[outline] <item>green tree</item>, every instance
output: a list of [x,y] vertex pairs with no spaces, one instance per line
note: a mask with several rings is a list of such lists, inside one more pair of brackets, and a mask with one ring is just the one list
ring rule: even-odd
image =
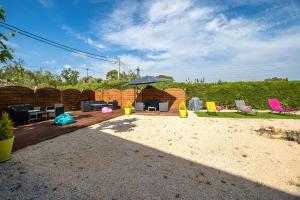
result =
[[79,73],[78,71],[74,70],[71,69],[71,68],[67,68],[62,70],[60,75],[64,81],[65,83],[69,84],[74,85],[78,83]]
[[37,71],[33,71],[33,77],[35,86],[45,86],[43,87],[52,86],[56,87],[63,84],[62,83],[60,76],[52,73],[53,72],[47,71],[39,70]]
[[265,81],[288,81],[288,80],[287,76],[286,78],[275,77],[270,78],[263,80]]
[[87,76],[83,77],[78,81],[82,83],[82,82],[85,83],[101,83],[102,81],[102,79],[101,78],[97,78],[90,76],[87,77]]
[[107,72],[106,77],[107,80],[118,80],[118,71],[116,70],[111,70]]
[[139,78],[137,74],[133,72],[126,74],[126,78],[123,80],[131,81],[136,79]]
[[174,78],[172,76],[164,75],[160,75],[157,77],[167,79],[172,82],[174,81]]
[[11,84],[18,85],[23,85],[24,81],[25,68],[23,67],[24,63],[24,61],[20,59],[18,60],[13,62],[7,65],[0,69],[0,84],[3,85]]
[[[14,49],[8,48],[7,44],[8,39],[4,34],[0,32],[0,61],[1,63],[5,63],[8,60],[12,60],[13,58],[13,54],[12,56],[13,50]],[[5,20],[5,12],[2,6],[0,4],[0,22],[4,22]],[[15,33],[8,33],[13,36],[14,36]]]

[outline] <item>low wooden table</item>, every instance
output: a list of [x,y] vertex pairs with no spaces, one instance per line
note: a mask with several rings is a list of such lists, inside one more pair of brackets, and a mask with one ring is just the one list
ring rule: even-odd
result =
[[95,104],[90,104],[91,109],[94,110],[98,110],[99,108],[100,112],[102,108],[108,105],[106,104],[99,103],[101,104],[93,103]]
[[[44,115],[46,119],[47,117],[48,119],[47,114],[45,111],[35,110],[30,110],[28,111],[29,117],[29,118],[28,122],[30,123],[31,121],[35,121],[39,119],[43,118]],[[42,117],[39,117],[40,116]]]
[[157,111],[156,107],[148,106],[148,111],[152,110]]

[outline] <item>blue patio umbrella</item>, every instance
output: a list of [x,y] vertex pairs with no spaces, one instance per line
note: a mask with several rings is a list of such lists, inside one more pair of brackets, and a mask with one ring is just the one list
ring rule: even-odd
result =
[[[128,85],[136,85],[136,91],[137,89],[137,85],[148,84],[153,83],[157,83],[162,82],[169,81],[168,79],[152,76],[145,76],[143,77],[142,77],[138,79],[134,80],[127,84]],[[134,95],[135,97],[136,99],[136,94]]]
[[146,84],[155,83],[168,81],[168,79],[161,78],[153,76],[145,76],[143,77],[142,77],[138,79],[134,80],[127,84],[128,85],[137,85]]

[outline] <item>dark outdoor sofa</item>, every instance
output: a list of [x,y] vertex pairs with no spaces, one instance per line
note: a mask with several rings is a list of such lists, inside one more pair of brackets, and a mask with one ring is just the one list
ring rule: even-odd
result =
[[30,104],[26,104],[22,105],[10,105],[6,110],[10,116],[15,125],[19,125],[23,124],[28,123],[29,119],[29,115],[28,111],[34,109],[34,106]]
[[103,101],[82,101],[81,104],[81,111],[84,112],[88,112],[94,110],[102,110],[102,108],[107,106],[107,103]]

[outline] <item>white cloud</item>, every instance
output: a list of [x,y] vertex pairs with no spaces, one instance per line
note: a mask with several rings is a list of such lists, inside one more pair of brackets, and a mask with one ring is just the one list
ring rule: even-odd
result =
[[43,7],[47,8],[52,7],[54,6],[54,2],[51,0],[37,0],[39,4],[40,3]]
[[[207,80],[216,80],[220,78],[224,80],[252,80],[263,79],[281,72],[292,77],[297,77],[294,72],[300,73],[300,67],[297,61],[300,50],[300,30],[296,24],[289,29],[274,29],[279,26],[287,24],[291,20],[300,19],[300,12],[293,9],[292,17],[283,18],[283,10],[291,12],[290,6],[272,7],[272,12],[265,11],[256,18],[248,18],[240,16],[227,16],[225,11],[216,6],[200,6],[194,1],[174,1],[168,0],[148,2],[143,4],[131,5],[128,11],[126,5],[122,5],[114,10],[108,23],[112,25],[108,28],[103,26],[98,32],[99,37],[106,40],[127,50],[140,51],[142,55],[136,54],[120,56],[128,63],[142,67],[145,73],[158,73],[162,72],[176,76],[178,80],[184,80],[188,77],[199,78],[205,76]],[[289,60],[289,65],[279,65]],[[134,8],[143,7],[142,11]],[[268,63],[262,70],[263,63]],[[141,20],[137,23],[136,16]],[[103,36],[103,29],[107,30]],[[183,69],[187,72],[182,74]]]
[[72,69],[72,66],[68,64],[64,64],[63,67],[63,68],[68,69],[68,68]]
[[91,46],[95,47],[97,49],[104,49],[105,47],[105,46],[95,41],[90,38],[86,38],[86,41],[85,42]]
[[104,49],[105,47],[105,46],[96,41],[91,39],[91,38],[83,36],[83,35],[79,33],[74,31],[71,27],[64,25],[61,26],[62,30],[63,30],[68,34],[77,39],[82,41],[87,44],[97,49],[98,50]]
[[191,7],[192,2],[190,1],[179,1],[168,0],[164,1],[156,1],[150,8],[148,13],[148,17],[150,21],[150,22],[155,23],[166,20],[169,20],[174,17],[183,17],[181,16],[185,15],[185,11],[190,7]]
[[44,64],[48,65],[52,65],[56,64],[56,61],[53,59],[49,60],[47,60],[43,62]]
[[147,54],[146,57],[150,59],[159,60],[164,60],[170,57],[169,53],[162,53],[158,54]]

